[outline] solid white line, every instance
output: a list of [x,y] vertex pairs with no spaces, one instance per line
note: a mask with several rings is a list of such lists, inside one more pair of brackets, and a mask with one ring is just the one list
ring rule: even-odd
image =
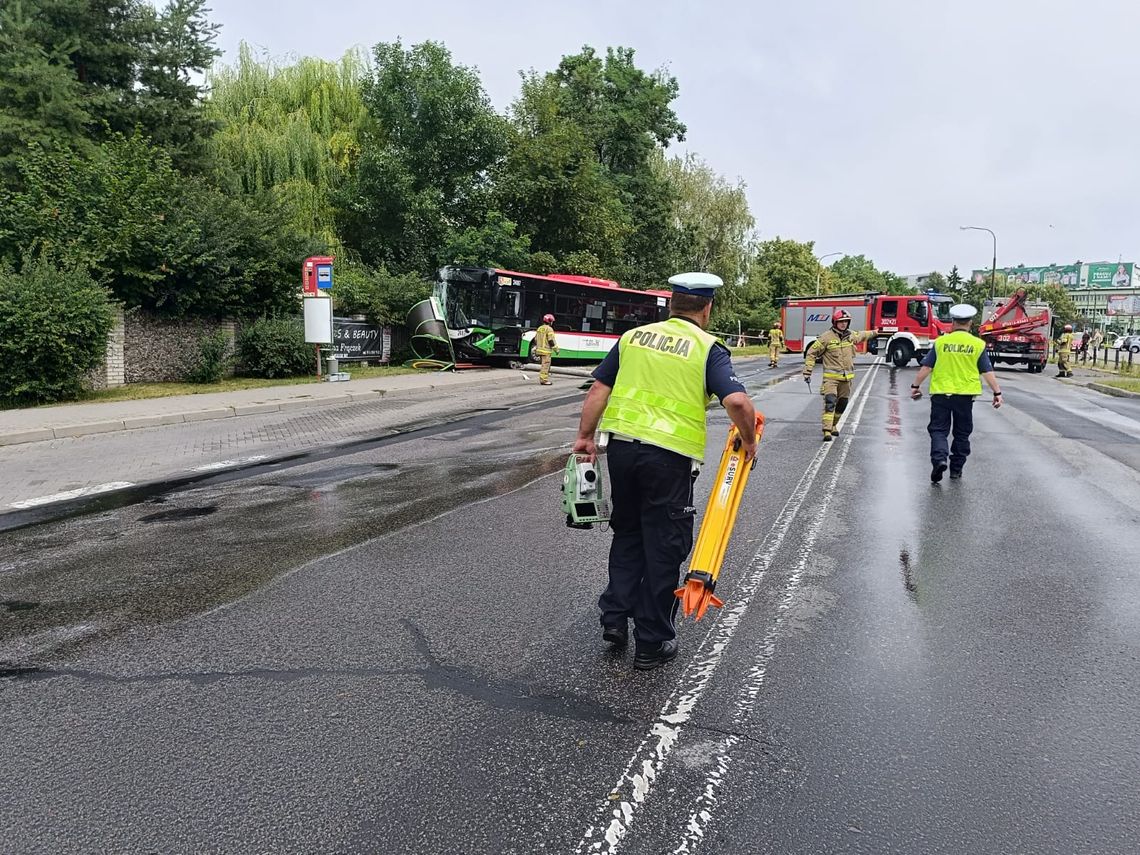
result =
[[[851,447],[851,436],[857,431],[869,394],[860,400],[847,428],[843,448],[826,486],[821,506],[808,525],[799,557],[785,585],[783,594],[777,606],[776,618],[763,639],[757,659],[739,690],[735,705],[733,725],[739,727],[749,718],[766,678],[768,668],[783,630],[787,614],[799,593],[800,584],[834,495],[846,459]],[[711,823],[719,789],[725,780],[733,748],[741,741],[739,737],[733,736],[725,740],[713,755],[714,768],[707,776],[693,811],[684,826],[684,837],[673,851],[674,855],[688,855],[695,852]],[[865,382],[869,383],[879,368],[877,363],[868,374]]]
[[10,503],[9,507],[17,509],[25,509],[67,500],[126,488],[134,486],[133,482],[109,482],[100,485],[72,490],[35,498]]
[[[745,577],[733,594],[732,604],[724,608],[715,624],[699,645],[693,660],[679,678],[678,683],[629,761],[611,792],[600,804],[595,822],[587,828],[577,848],[577,852],[615,853],[632,826],[637,811],[648,798],[654,781],[662,770],[694,708],[706,689],[770,565],[775,558],[808,495],[833,444],[829,443],[820,446],[767,535],[748,564]],[[877,367],[863,377],[854,397],[858,397],[867,389]]]
[[211,471],[234,467],[267,459],[269,455],[255,455],[247,457],[241,458],[234,460],[228,460],[192,467],[187,471],[198,472],[202,472]]

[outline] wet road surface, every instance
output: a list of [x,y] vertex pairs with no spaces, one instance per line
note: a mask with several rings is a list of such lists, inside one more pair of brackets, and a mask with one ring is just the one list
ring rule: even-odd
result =
[[[791,362],[777,372],[741,370],[769,422],[718,588],[728,604],[713,620],[682,624],[679,660],[650,674],[631,671],[632,652],[608,653],[601,644],[594,603],[604,581],[608,534],[566,530],[557,514],[558,473],[574,431],[581,394],[389,439],[339,454],[157,493],[140,502],[0,532],[0,725],[8,738],[0,762],[0,839],[11,852],[571,852],[1134,853],[1140,846],[1140,748],[1134,712],[1140,706],[1139,413],[1133,405],[1035,376],[1002,371],[1006,408],[975,407],[974,452],[962,481],[930,486],[925,427],[929,404],[905,397],[914,371],[865,366],[839,442],[818,442],[819,395],[807,393]],[[709,446],[719,448],[728,420],[713,411]]]

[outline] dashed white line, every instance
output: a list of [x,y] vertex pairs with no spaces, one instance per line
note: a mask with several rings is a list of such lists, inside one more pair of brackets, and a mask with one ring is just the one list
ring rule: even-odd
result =
[[[638,746],[612,791],[599,806],[597,818],[586,830],[577,848],[577,853],[615,853],[632,826],[637,812],[649,796],[653,783],[662,770],[694,708],[706,689],[755,594],[804,503],[833,444],[823,444],[815,454],[769,532],[749,563],[744,579],[734,592],[732,604],[724,609],[715,625],[702,641],[688,666],[645,737]],[[870,388],[870,382],[877,370],[877,364],[863,379],[855,394],[856,399]],[[722,778],[727,768],[727,761],[716,769]],[[865,395],[858,411],[861,416]]]
[[25,509],[82,497],[126,488],[134,486],[133,482],[110,482],[99,485],[77,489],[10,503],[9,507],[16,509]]

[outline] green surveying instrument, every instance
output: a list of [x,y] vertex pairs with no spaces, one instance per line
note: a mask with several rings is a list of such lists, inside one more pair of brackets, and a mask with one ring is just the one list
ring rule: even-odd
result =
[[561,488],[562,494],[562,510],[566,515],[567,527],[579,529],[591,529],[594,523],[603,523],[609,520],[611,506],[605,497],[602,471],[596,464],[578,460],[578,455],[571,453],[564,468]]

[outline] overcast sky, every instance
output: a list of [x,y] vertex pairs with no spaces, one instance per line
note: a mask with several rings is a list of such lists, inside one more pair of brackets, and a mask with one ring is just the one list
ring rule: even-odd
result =
[[477,67],[491,101],[502,111],[517,94],[519,69],[549,70],[583,45],[633,47],[640,68],[667,67],[681,85],[675,108],[689,130],[683,149],[697,152],[724,176],[743,179],[761,236],[815,240],[817,253],[860,253],[901,274],[989,266],[992,243],[987,233],[959,231],[959,225],[986,225],[998,234],[998,266],[1108,260],[1140,261],[1140,128],[1140,5],[1122,0],[801,0],[684,3],[665,0],[579,0],[573,3],[451,0],[368,2],[360,0],[213,0],[212,18],[222,25],[220,45],[231,62],[241,40],[279,59],[299,54],[336,58],[349,48],[402,38],[405,45],[429,39],[445,42],[457,63]]

